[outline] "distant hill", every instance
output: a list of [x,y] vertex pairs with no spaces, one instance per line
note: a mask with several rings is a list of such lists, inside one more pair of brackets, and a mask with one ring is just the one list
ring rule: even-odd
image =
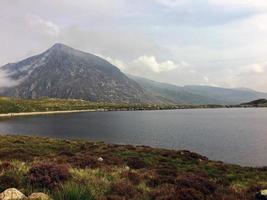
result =
[[192,92],[183,87],[176,86],[171,84],[162,83],[154,81],[144,78],[128,75],[128,76],[136,81],[140,86],[144,88],[145,91],[151,95],[156,97],[162,100],[163,101],[172,102],[170,103],[189,104],[223,104],[226,103],[222,100],[211,97],[208,97],[199,93]]
[[252,102],[242,103],[241,106],[245,106],[260,107],[267,107],[267,100],[265,99],[257,99],[259,100],[250,101]]
[[218,87],[206,86],[186,86],[182,87],[164,83],[162,83],[139,77],[127,75],[133,79],[148,92],[152,95],[165,99],[172,102],[198,104],[239,104],[243,102],[250,101],[261,98],[267,98],[267,93],[258,92],[250,89],[241,88],[233,89],[222,88]]

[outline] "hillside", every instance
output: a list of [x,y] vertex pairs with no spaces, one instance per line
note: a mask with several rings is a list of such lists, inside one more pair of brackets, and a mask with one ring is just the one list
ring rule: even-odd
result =
[[131,78],[136,81],[139,85],[143,87],[145,91],[151,95],[168,102],[182,104],[223,104],[226,102],[222,99],[217,99],[212,97],[208,97],[204,95],[192,92],[183,87],[180,87],[175,85],[163,83],[158,82],[136,76],[128,75]]
[[125,104],[119,103],[121,104],[115,103],[103,103],[91,102],[82,100],[60,99],[51,99],[47,98],[37,99],[22,99],[6,97],[0,97],[0,114],[17,113],[25,113],[38,112],[43,113],[55,111],[77,111],[81,110],[86,111],[84,110],[115,111],[123,110],[124,111],[129,110],[133,111],[134,110],[155,110],[178,109],[182,109],[205,108],[219,108],[224,106],[216,105],[185,105],[163,104],[158,105],[156,104],[131,104],[123,103]]
[[267,98],[267,93],[260,92],[249,89],[239,88],[233,89],[216,87],[206,86],[185,86],[186,90],[197,94],[201,94],[208,97],[212,97],[216,99],[220,99],[224,101],[225,103],[230,104],[243,103],[241,102],[251,101],[255,99],[263,98]]
[[212,161],[205,157],[192,152],[183,150],[179,151],[153,148],[144,146],[119,145],[77,140],[58,140],[49,138],[45,138],[21,136],[0,136],[0,193],[8,188],[13,187],[18,189],[26,195],[36,192],[44,192],[49,194],[55,200],[72,199],[93,200],[108,199],[112,200],[119,199],[132,200],[136,199],[143,200],[178,200],[214,200],[232,199],[237,200],[252,200],[260,190],[267,187],[267,172],[265,168],[256,168],[244,167]]
[[241,106],[252,107],[267,107],[267,100],[265,99],[257,99],[259,100],[250,101],[252,102],[242,103]]
[[163,99],[166,101],[177,103],[186,104],[219,104],[223,105],[238,104],[260,98],[267,98],[267,93],[258,92],[253,90],[241,88],[232,89],[216,87],[208,86],[186,86],[182,87],[170,84],[162,83],[154,81],[144,78],[128,75],[128,76],[136,81],[139,85],[143,87],[145,91],[154,96],[158,98]]
[[134,81],[125,76],[118,68],[101,58],[88,53],[82,52],[62,44],[55,44],[55,45],[43,53],[26,59],[17,63],[8,64],[0,68],[10,75],[9,78],[19,83],[17,86],[5,89],[2,93],[3,96],[10,96],[24,98],[39,98],[43,97],[73,99],[83,99],[96,102],[122,102],[129,103],[150,102],[153,100],[145,94],[142,88]]

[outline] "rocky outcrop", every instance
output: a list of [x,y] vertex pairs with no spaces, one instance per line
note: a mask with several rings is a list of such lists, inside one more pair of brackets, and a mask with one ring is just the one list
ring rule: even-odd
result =
[[263,190],[261,190],[256,196],[256,200],[267,200],[267,189]]
[[26,199],[26,196],[22,193],[16,189],[14,188],[10,188],[8,189],[7,189],[3,192],[0,194],[0,200],[21,200]]
[[28,198],[27,200],[50,200],[50,197],[47,195],[43,193],[32,193]]
[[28,197],[25,196],[25,195],[15,188],[11,188],[7,189],[3,192],[0,195],[0,200],[50,200],[51,198],[47,195],[43,193],[33,193]]

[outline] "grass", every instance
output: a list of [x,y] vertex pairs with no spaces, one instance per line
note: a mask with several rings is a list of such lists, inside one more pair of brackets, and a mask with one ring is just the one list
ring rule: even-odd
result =
[[[259,190],[267,188],[267,167],[260,168],[244,167],[212,161],[205,157],[189,151],[180,151],[152,148],[144,146],[139,146],[108,144],[101,142],[95,142],[76,140],[60,140],[48,138],[21,136],[0,136],[0,192],[9,187],[14,186],[26,194],[33,192],[43,191],[55,199],[97,199],[141,199],[139,200],[176,199],[186,200],[193,199],[207,200],[216,199],[254,199]],[[104,160],[98,160],[100,156]]]
[[5,97],[0,97],[0,114],[10,113],[31,112],[59,111],[80,110],[94,109],[115,110],[152,110],[175,109],[198,108],[213,108],[224,107],[219,105],[171,105],[163,104],[159,105],[151,104],[125,104],[103,103],[89,102],[89,101],[70,99],[51,99],[47,98],[35,99],[21,99]]
[[54,192],[53,197],[54,200],[91,200],[95,200],[95,199],[91,193],[90,189],[87,186],[70,183],[68,183],[61,186]]

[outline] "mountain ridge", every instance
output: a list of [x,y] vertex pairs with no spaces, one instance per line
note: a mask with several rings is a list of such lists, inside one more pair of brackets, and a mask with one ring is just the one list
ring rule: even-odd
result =
[[15,63],[9,63],[1,67],[0,70],[4,71],[15,84],[9,87],[0,87],[0,95],[30,99],[46,97],[51,98],[76,99],[83,99],[94,102],[127,103],[158,104],[236,104],[262,98],[267,98],[267,94],[258,92],[250,89],[234,89],[206,86],[178,86],[167,83],[162,83],[144,78],[122,73],[119,68],[102,58],[86,52],[81,51],[60,43],[56,43],[50,48],[44,52]]
[[179,86],[167,83],[158,82],[156,81],[141,77],[134,76],[128,74],[129,77],[133,79],[146,90],[162,97],[166,98],[170,101],[174,101],[180,103],[203,104],[218,104],[222,105],[231,104],[239,104],[245,102],[251,101],[262,98],[267,98],[267,93],[260,92],[250,89],[249,89],[225,88],[211,86],[201,85],[193,85]]

